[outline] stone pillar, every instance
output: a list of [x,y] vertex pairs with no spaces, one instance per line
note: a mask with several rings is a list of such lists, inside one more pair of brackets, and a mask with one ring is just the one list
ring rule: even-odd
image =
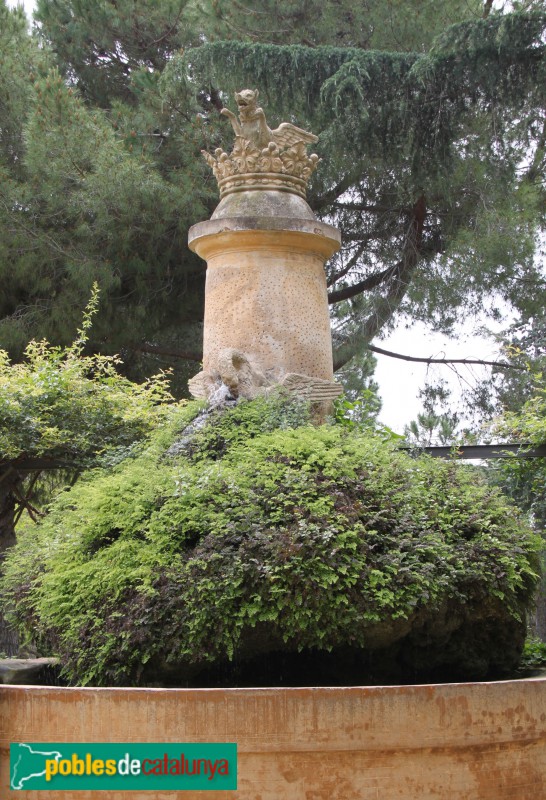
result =
[[[231,157],[217,149],[215,157],[205,154],[219,181],[222,200],[210,220],[193,226],[189,233],[189,246],[207,262],[205,302],[203,371],[189,382],[194,397],[209,397],[224,384],[233,396],[254,396],[280,383],[296,393],[317,401],[330,400],[341,391],[333,381],[332,348],[324,263],[340,247],[340,234],[336,228],[318,221],[305,200],[306,179],[318,161],[318,157],[306,155],[305,145],[317,138],[285,122],[279,129],[259,134],[269,139],[268,146],[260,150],[253,129],[244,137],[246,109],[242,110],[235,147]],[[263,111],[255,107],[252,112],[255,126]]]
[[337,231],[330,226],[308,220],[259,217],[215,219],[195,226],[190,231],[190,247],[207,261],[205,304],[203,367],[208,374],[217,368],[219,353],[226,348],[235,348],[245,353],[253,367],[262,371],[267,378],[277,383],[286,373],[298,373],[332,381],[332,349],[324,267],[324,262],[339,246]]

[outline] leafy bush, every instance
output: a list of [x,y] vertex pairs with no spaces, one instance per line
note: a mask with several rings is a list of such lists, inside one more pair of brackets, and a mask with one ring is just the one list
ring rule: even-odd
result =
[[82,326],[74,343],[67,348],[55,347],[44,341],[28,343],[24,362],[12,365],[6,352],[0,349],[0,466],[24,457],[43,456],[50,460],[58,459],[81,466],[92,463],[97,455],[113,447],[127,446],[150,431],[167,408],[165,402],[174,400],[169,393],[167,376],[160,373],[140,386],[121,376],[116,369],[121,360],[115,356],[84,355],[88,333],[98,306],[98,288],[95,284],[90,301],[84,313]]
[[542,668],[546,667],[546,643],[535,637],[528,637],[525,642],[522,655],[520,666],[521,669],[526,670]]
[[[515,644],[516,656],[492,649],[485,630],[519,630],[536,582],[538,542],[506,499],[478,480],[473,469],[424,457],[415,460],[378,436],[342,426],[305,425],[305,409],[280,398],[240,403],[190,436],[184,429],[200,409],[190,403],[166,429],[160,431],[142,453],[109,469],[95,471],[58,499],[44,523],[25,530],[6,562],[3,597],[15,621],[60,655],[70,681],[86,684],[135,684],[164,678],[171,669],[179,681],[191,680],[205,666],[277,652],[356,650],[369,653],[407,640],[430,660],[432,650],[471,662],[477,652],[488,668],[516,661],[524,641]],[[470,657],[456,637],[472,624]]]
[[[530,512],[536,528],[546,533],[546,457],[529,459],[513,458],[503,459],[498,466],[497,478],[503,489],[524,509]],[[494,420],[490,429],[494,435],[503,439],[541,445],[546,444],[546,382],[542,373],[533,375],[533,393],[517,411],[506,411]]]

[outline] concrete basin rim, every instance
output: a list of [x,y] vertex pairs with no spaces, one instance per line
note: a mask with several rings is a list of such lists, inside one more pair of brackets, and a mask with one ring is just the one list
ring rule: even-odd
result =
[[543,684],[546,689],[546,677],[527,677],[527,678],[490,681],[480,681],[424,684],[371,685],[333,686],[287,687],[198,687],[194,688],[174,687],[134,687],[126,686],[106,687],[76,686],[66,687],[30,684],[6,684],[0,685],[0,694],[5,691],[23,691],[30,690],[34,691],[68,693],[78,692],[91,693],[103,693],[107,692],[120,693],[179,693],[186,694],[205,693],[218,694],[233,693],[245,694],[292,693],[297,692],[311,695],[319,693],[327,694],[364,692],[369,693],[381,693],[390,692],[396,694],[403,690],[413,691],[424,690],[454,690],[462,688],[469,689],[484,687],[490,687],[502,685],[520,686],[524,684]]

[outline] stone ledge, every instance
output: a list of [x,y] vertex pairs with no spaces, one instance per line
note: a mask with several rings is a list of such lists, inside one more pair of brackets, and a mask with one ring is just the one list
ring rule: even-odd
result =
[[249,232],[260,231],[277,233],[282,232],[291,233],[291,232],[321,237],[331,242],[333,253],[338,249],[341,243],[341,235],[339,230],[333,226],[316,220],[266,216],[252,216],[244,217],[226,217],[213,219],[195,224],[190,229],[188,235],[188,242],[191,250],[195,250],[194,243],[200,239],[225,233],[238,232]]
[[45,658],[24,659],[12,658],[0,659],[0,684],[9,685],[33,685],[47,667],[52,667],[58,665],[58,658]]

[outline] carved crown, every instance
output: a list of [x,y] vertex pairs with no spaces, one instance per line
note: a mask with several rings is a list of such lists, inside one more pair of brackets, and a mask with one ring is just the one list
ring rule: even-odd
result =
[[283,123],[275,130],[269,129],[263,110],[257,106],[258,91],[254,90],[245,90],[235,94],[239,112],[239,119],[229,110],[223,108],[222,113],[229,117],[236,136],[233,151],[229,154],[218,147],[213,154],[202,151],[218,182],[221,198],[234,192],[256,189],[273,189],[295,193],[305,199],[307,182],[320,160],[317,154],[309,155],[306,149],[307,145],[318,140],[316,136],[289,123]]

